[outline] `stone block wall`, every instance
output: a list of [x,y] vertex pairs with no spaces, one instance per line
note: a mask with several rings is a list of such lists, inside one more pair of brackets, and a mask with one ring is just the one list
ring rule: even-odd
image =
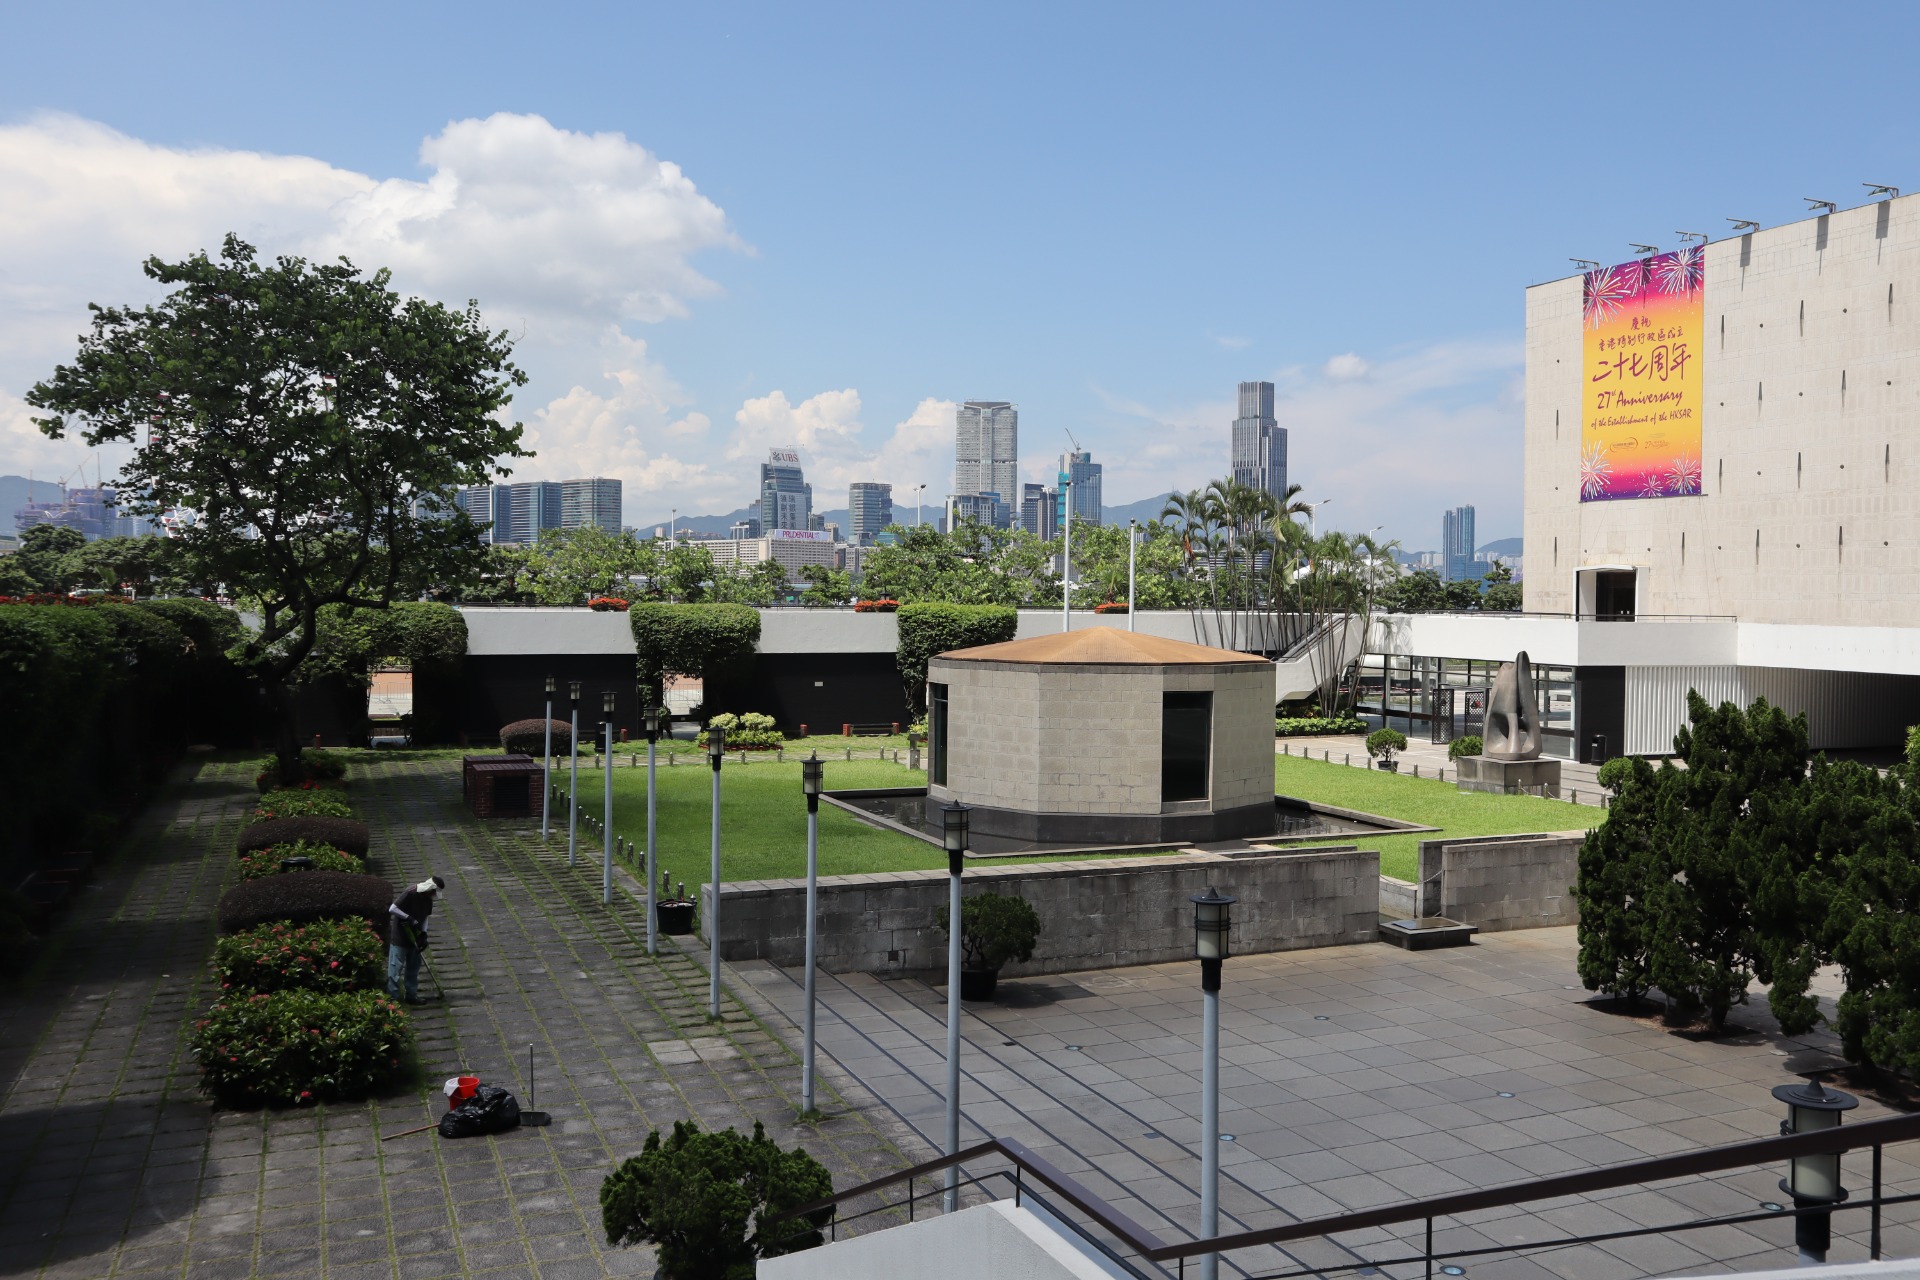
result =
[[[1014,893],[1033,903],[1043,927],[1033,960],[1002,971],[1008,976],[1165,962],[1192,957],[1192,897],[1212,885],[1237,896],[1231,943],[1236,954],[1372,942],[1378,921],[1379,859],[1376,850],[1344,850],[1233,857],[1206,854],[967,869],[965,891]],[[940,870],[825,877],[820,880],[819,964],[829,972],[896,972],[944,969],[947,943],[934,921],[947,899],[947,875]],[[725,883],[721,900],[721,952],[728,960],[765,959],[786,967],[804,964],[805,881],[781,880]],[[707,920],[711,886],[701,886],[701,920]]]
[[1577,924],[1578,914],[1571,888],[1577,876],[1577,856],[1586,833],[1581,831],[1443,840],[1422,840],[1419,851],[1422,915],[1446,917],[1488,932]]

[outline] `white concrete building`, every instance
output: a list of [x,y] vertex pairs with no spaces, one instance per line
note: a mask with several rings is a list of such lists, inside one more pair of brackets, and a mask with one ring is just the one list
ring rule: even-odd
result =
[[1600,737],[1608,754],[1665,752],[1684,715],[1686,690],[1743,703],[1758,695],[1809,716],[1815,747],[1889,747],[1920,717],[1920,426],[1920,198],[1904,196],[1704,245],[1698,333],[1689,335],[1687,358],[1698,360],[1698,476],[1664,496],[1583,502],[1583,412],[1590,414],[1588,362],[1584,277],[1574,276],[1527,290],[1524,489],[1526,611],[1522,618],[1420,616],[1388,619],[1375,637],[1388,657],[1362,672],[1379,713],[1422,733],[1432,725],[1435,688],[1476,682],[1442,663],[1509,659],[1523,647],[1540,666],[1549,695],[1549,750],[1589,759]]
[[790,529],[774,529],[757,538],[712,540],[705,543],[717,564],[755,564],[772,559],[787,570],[789,580],[799,582],[803,567],[815,564],[838,568],[840,553],[833,534],[825,531]]

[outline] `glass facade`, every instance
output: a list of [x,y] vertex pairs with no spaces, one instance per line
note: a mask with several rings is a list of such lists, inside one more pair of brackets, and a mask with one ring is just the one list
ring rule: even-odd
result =
[[1209,796],[1212,693],[1208,691],[1165,691],[1163,696],[1162,775],[1161,802],[1204,800]]
[[[1490,692],[1500,661],[1369,654],[1356,666],[1356,715],[1371,728],[1396,728],[1415,740],[1445,742],[1466,734],[1482,732],[1483,716],[1470,691]],[[1542,716],[1543,755],[1575,759],[1575,689],[1573,668],[1533,663],[1533,678]],[[1447,691],[1451,691],[1452,722],[1446,723]]]

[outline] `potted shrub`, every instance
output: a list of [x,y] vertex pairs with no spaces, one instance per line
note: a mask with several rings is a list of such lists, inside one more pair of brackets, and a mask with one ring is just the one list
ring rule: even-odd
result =
[[663,1142],[660,1130],[651,1131],[640,1154],[621,1163],[600,1187],[602,1224],[609,1245],[654,1243],[659,1275],[665,1280],[702,1280],[753,1275],[755,1261],[813,1248],[825,1243],[822,1230],[834,1216],[831,1208],[791,1218],[788,1211],[832,1192],[831,1174],[802,1149],[784,1150],[768,1138],[757,1120],[751,1139],[730,1128],[721,1132],[704,1132],[681,1120]]
[[[990,1000],[995,992],[999,968],[1009,962],[1023,962],[1031,958],[1040,930],[1040,919],[1031,904],[1017,896],[987,892],[962,900],[962,959],[961,992],[962,1000]],[[944,934],[949,930],[948,912],[944,906],[938,911],[938,925]]]
[[1454,761],[1466,756],[1477,756],[1482,754],[1484,750],[1483,736],[1476,734],[1470,734],[1455,739],[1448,744],[1448,761]]
[[1370,733],[1365,740],[1365,746],[1370,756],[1376,759],[1378,768],[1391,772],[1397,772],[1396,753],[1406,748],[1408,741],[1404,734],[1396,730],[1384,728]]

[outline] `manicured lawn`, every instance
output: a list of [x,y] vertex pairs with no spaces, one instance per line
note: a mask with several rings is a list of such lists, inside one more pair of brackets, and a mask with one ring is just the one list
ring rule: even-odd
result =
[[[745,766],[729,761],[722,773],[722,873],[725,880],[797,878],[805,875],[806,809],[800,786],[801,763],[790,751],[784,764],[759,753]],[[708,879],[712,774],[704,758],[690,764],[684,757],[677,766],[657,765],[659,861],[675,882],[694,886]],[[867,824],[823,802],[820,813],[820,873],[826,875],[946,868],[945,855],[937,846]],[[869,758],[826,762],[825,785],[829,790],[925,786],[925,773]],[[615,834],[634,840],[644,861],[646,794],[646,766],[631,767],[623,757],[614,771]],[[603,774],[582,768],[581,803],[597,814],[603,804]],[[566,811],[563,803],[555,809],[554,837],[562,848],[566,839]],[[1043,858],[999,859],[970,865],[996,866],[1018,861],[1060,861]],[[597,859],[599,845],[583,830],[580,843]],[[564,763],[554,774],[564,791],[567,780]]]
[[1418,842],[1425,839],[1584,829],[1598,824],[1602,813],[1592,807],[1532,797],[1460,792],[1454,784],[1318,761],[1297,756],[1275,756],[1275,784],[1277,793],[1441,828],[1440,833],[1330,838],[1336,843],[1355,843],[1380,849],[1382,874],[1409,881],[1416,878]]

